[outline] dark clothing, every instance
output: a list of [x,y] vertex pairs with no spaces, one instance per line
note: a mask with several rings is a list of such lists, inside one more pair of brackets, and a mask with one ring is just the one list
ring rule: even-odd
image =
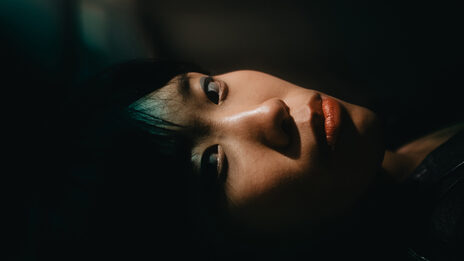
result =
[[391,182],[378,182],[379,186],[373,187],[360,202],[360,204],[348,222],[340,225],[337,221],[331,223],[329,235],[324,239],[317,238],[316,241],[301,240],[281,252],[263,251],[257,256],[262,257],[262,253],[271,253],[266,256],[266,260],[339,260],[412,261],[445,261],[464,260],[464,160],[464,131],[461,131],[431,152],[402,184]]
[[364,213],[358,224],[362,228],[357,231],[357,237],[363,237],[349,245],[359,244],[362,248],[355,250],[363,253],[360,259],[367,260],[440,260],[464,260],[464,147],[464,131],[460,131],[430,153],[401,185],[394,185],[376,189],[375,193],[370,194],[368,201],[364,206]]
[[411,231],[408,253],[412,260],[464,260],[464,138],[464,131],[461,131],[429,154],[406,181],[404,185],[411,189],[411,193],[416,192],[410,203],[415,204],[410,206],[412,210],[418,211],[414,215],[418,220],[412,220],[414,224]]

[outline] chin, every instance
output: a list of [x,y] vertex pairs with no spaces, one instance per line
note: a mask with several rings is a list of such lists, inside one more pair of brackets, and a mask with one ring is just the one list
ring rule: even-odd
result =
[[342,102],[346,111],[345,115],[344,128],[341,135],[341,141],[340,149],[347,153],[352,153],[355,151],[360,163],[369,169],[380,167],[382,162],[385,151],[385,146],[383,128],[383,124],[377,115],[369,109],[360,106]]
[[351,207],[367,190],[372,183],[375,176],[381,167],[385,151],[382,123],[376,114],[369,109],[351,104],[346,104],[345,108],[347,112],[343,127],[344,127],[340,132],[338,147],[332,163],[333,168],[332,172],[336,174],[335,180],[337,185],[334,189],[339,191],[345,201],[341,209],[344,210]]
[[379,117],[372,111],[366,108],[358,106],[360,111],[361,117],[358,119],[354,118],[354,125],[361,138],[361,146],[366,149],[364,154],[366,158],[365,163],[372,169],[376,171],[380,168],[384,157],[385,151],[385,143],[383,129],[383,124]]

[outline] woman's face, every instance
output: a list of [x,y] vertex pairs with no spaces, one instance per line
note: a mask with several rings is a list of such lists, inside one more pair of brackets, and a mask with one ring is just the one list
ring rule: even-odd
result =
[[384,150],[378,120],[372,111],[340,100],[325,94],[299,86],[262,72],[243,70],[209,77],[205,75],[193,72],[187,74],[189,85],[182,84],[181,77],[176,77],[166,86],[150,94],[133,105],[140,108],[156,108],[151,113],[177,124],[192,127],[190,132],[193,142],[191,159],[196,172],[201,176],[221,180],[227,201],[226,211],[234,220],[259,229],[276,229],[307,222],[316,222],[339,215],[350,208],[365,190],[382,162]]

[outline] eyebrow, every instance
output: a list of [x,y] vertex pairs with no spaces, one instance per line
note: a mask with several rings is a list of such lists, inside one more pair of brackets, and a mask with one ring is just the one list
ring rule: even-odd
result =
[[[190,85],[190,81],[192,78],[192,76],[189,76],[188,73],[181,73],[177,81],[176,90],[180,95],[182,99],[184,102],[192,98],[192,86]],[[200,136],[204,135],[208,133],[209,127],[204,123],[200,121],[196,120],[193,121],[192,129],[196,135]]]
[[190,76],[186,73],[184,73],[180,75],[177,86],[177,91],[181,96],[184,102],[186,100],[190,97],[191,88],[190,83],[191,76]]

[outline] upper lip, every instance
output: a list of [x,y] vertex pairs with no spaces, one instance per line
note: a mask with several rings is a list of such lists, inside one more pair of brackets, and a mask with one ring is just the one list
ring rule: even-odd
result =
[[306,125],[302,130],[308,128],[308,127],[314,132],[317,137],[324,131],[323,128],[324,117],[322,109],[322,101],[320,93],[316,93],[310,97],[303,106],[293,112],[291,116],[297,125]]
[[324,117],[322,109],[322,100],[320,94],[316,93],[316,94],[311,96],[309,100],[300,108],[299,108],[293,112],[291,116],[292,116],[296,123],[297,122],[312,122],[315,120],[312,118],[322,118]]
[[[296,125],[297,129],[294,135],[300,137],[298,140],[301,142],[301,136],[304,136],[303,140],[309,139],[313,139],[311,136],[315,138],[317,143],[321,146],[321,151],[324,151],[323,147],[325,143],[324,116],[322,109],[322,99],[321,94],[315,92],[302,106],[295,110],[291,110],[291,114],[292,122]],[[302,143],[312,146],[312,142],[308,143],[303,141]]]
[[308,104],[310,108],[312,113],[314,112],[322,116],[323,116],[322,107],[322,99],[320,94],[319,93],[315,93],[311,98],[309,101],[309,104]]

